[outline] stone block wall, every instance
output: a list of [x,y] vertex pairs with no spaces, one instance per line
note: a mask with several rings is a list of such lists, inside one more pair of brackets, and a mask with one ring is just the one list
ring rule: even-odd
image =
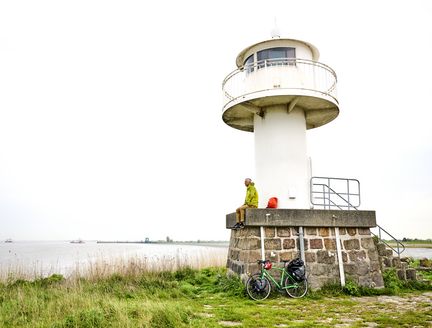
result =
[[[363,286],[374,287],[380,287],[384,286],[377,248],[371,236],[370,229],[363,227],[339,227],[343,265],[346,278],[351,279]],[[311,288],[320,288],[326,283],[340,281],[336,247],[335,227],[304,227],[304,240],[306,267],[308,279]],[[260,228],[255,226],[247,226],[242,230],[232,230],[227,262],[228,272],[237,274],[245,279],[248,273],[253,273],[259,270],[257,260],[261,259],[261,243]],[[265,234],[264,244],[265,248],[265,258],[271,260],[275,265],[282,266],[282,261],[300,257],[300,250],[298,232],[298,227],[275,226],[268,226],[264,228]]]

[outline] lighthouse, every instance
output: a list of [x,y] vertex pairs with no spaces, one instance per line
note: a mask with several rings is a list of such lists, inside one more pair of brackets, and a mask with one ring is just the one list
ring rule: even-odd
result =
[[249,46],[240,52],[236,59],[237,68],[223,80],[223,101],[222,118],[224,122],[233,128],[254,133],[255,153],[255,180],[260,194],[259,207],[264,208],[271,197],[278,197],[278,208],[295,209],[310,209],[310,190],[311,164],[307,153],[306,130],[317,128],[334,120],[339,115],[339,106],[336,93],[337,76],[334,70],[323,63],[319,62],[319,50],[310,43],[295,39],[281,38],[275,33],[272,38]]
[[[337,78],[334,69],[319,61],[319,50],[310,43],[295,39],[281,38],[275,33],[271,39],[253,44],[241,51],[236,59],[236,69],[226,76],[223,82],[223,101],[222,120],[232,128],[254,133],[255,149],[255,181],[260,196],[258,208],[246,209],[244,227],[240,229],[233,229],[237,213],[226,214],[226,228],[232,230],[227,258],[228,273],[238,275],[245,281],[260,269],[263,259],[282,265],[287,262],[300,257],[305,264],[308,277],[303,283],[303,287],[319,288],[328,283],[339,281],[344,286],[346,276],[362,286],[383,287],[382,263],[391,263],[383,258],[389,252],[372,238],[371,228],[379,228],[378,240],[384,230],[377,225],[375,210],[360,210],[360,185],[357,179],[334,177],[312,177],[311,165],[307,152],[306,131],[317,128],[334,120],[339,115],[339,105],[336,92]],[[266,208],[268,200],[273,197],[278,197],[278,208]],[[399,244],[397,240],[397,254],[400,255]]]

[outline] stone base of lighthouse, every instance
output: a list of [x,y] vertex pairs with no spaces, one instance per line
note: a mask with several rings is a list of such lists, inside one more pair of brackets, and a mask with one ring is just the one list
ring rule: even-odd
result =
[[[264,227],[264,240],[265,258],[271,260],[275,266],[283,266],[282,261],[300,257],[299,227],[303,227],[305,257],[307,276],[311,288],[319,288],[328,283],[340,283],[340,276],[336,244],[335,227],[339,228],[340,240],[343,268],[346,279],[350,279],[362,286],[373,287],[384,287],[377,248],[371,235],[370,228],[376,226],[375,211],[350,211],[279,209],[247,209],[245,217],[245,228],[238,230],[232,230],[228,254],[227,265],[229,274],[239,275],[245,280],[249,274],[259,271],[257,260],[261,259],[261,226]],[[229,228],[235,225],[235,213],[226,215],[226,227]]]

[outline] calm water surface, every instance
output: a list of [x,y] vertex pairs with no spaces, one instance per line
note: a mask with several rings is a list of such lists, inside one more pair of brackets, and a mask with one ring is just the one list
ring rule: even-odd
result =
[[92,242],[86,242],[82,244],[75,244],[67,241],[37,242],[18,242],[9,243],[0,242],[0,272],[14,271],[29,272],[33,271],[36,275],[40,274],[44,275],[52,273],[57,273],[68,274],[78,266],[82,267],[90,263],[99,261],[136,258],[150,262],[165,261],[169,261],[173,259],[183,259],[183,263],[196,258],[226,258],[227,252],[227,244],[204,244],[200,245],[174,244],[108,244]]
[[404,252],[401,255],[401,257],[412,257],[416,259],[428,258],[431,259],[432,257],[432,248],[406,248]]

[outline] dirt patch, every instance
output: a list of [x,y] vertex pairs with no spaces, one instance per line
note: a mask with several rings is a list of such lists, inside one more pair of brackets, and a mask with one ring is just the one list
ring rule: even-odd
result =
[[217,323],[223,326],[230,327],[237,326],[241,326],[242,324],[241,322],[227,321],[220,321]]
[[199,313],[198,315],[205,318],[210,318],[214,317],[214,314],[206,313]]

